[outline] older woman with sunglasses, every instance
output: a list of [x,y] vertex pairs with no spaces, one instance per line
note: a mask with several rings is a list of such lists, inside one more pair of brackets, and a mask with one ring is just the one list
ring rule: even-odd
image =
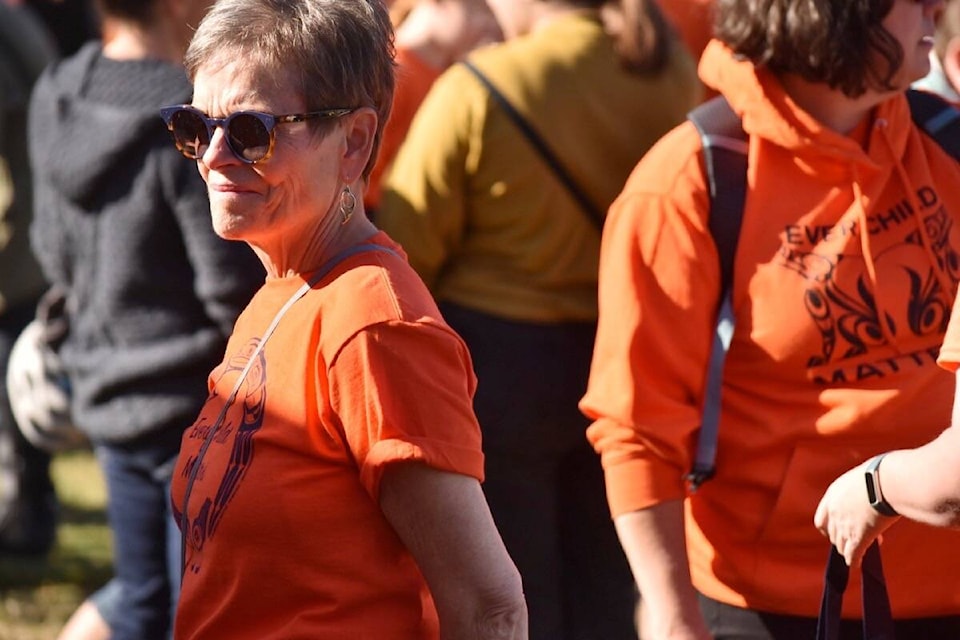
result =
[[[30,231],[33,250],[48,281],[65,294],[69,329],[59,349],[72,388],[71,419],[90,439],[105,479],[115,578],[81,605],[58,636],[59,640],[168,640],[180,581],[178,558],[181,540],[170,510],[170,482],[183,431],[204,404],[206,375],[219,362],[236,318],[263,281],[264,269],[247,246],[219,238],[212,228],[205,184],[170,145],[156,109],[162,104],[189,99],[192,90],[181,63],[194,29],[212,2],[192,0],[96,0],[103,36],[48,67],[31,96],[28,131],[35,214]],[[14,272],[0,277],[17,279],[26,275]]]
[[467,347],[442,319],[426,289],[407,263],[401,248],[366,219],[361,198],[389,111],[393,86],[391,21],[380,0],[221,0],[200,25],[184,60],[195,88],[192,103],[162,110],[178,149],[195,162],[208,187],[214,228],[222,237],[247,241],[267,268],[267,281],[239,318],[221,364],[210,374],[208,402],[184,438],[171,495],[184,538],[182,595],[176,623],[176,638],[457,638],[526,638],[526,613],[519,576],[501,542],[482,493],[483,462],[479,428],[470,403],[476,384]]

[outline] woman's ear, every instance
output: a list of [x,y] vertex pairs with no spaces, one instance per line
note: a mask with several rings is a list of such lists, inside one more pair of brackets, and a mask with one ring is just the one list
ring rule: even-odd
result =
[[342,118],[342,124],[345,133],[344,137],[345,143],[341,168],[341,179],[346,183],[352,183],[362,175],[371,155],[378,124],[378,115],[371,107],[362,107]]

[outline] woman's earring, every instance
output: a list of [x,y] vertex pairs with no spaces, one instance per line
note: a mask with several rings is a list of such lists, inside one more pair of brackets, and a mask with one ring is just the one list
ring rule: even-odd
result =
[[355,196],[352,192],[349,187],[344,187],[341,193],[340,200],[340,210],[342,217],[341,225],[345,224],[349,221],[353,214],[357,204],[357,200]]

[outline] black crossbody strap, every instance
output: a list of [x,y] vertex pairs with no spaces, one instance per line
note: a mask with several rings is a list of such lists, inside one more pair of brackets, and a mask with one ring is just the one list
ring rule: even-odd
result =
[[538,152],[570,194],[588,216],[591,221],[598,229],[602,230],[605,218],[605,214],[597,208],[586,194],[576,183],[547,144],[531,125],[516,109],[484,74],[469,61],[463,61],[464,66],[474,74],[477,78],[487,89],[496,102]]

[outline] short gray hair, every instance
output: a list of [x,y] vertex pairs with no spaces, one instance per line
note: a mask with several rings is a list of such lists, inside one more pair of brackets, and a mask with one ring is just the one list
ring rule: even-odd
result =
[[308,110],[349,107],[371,107],[377,112],[379,120],[371,155],[363,174],[366,178],[372,169],[392,104],[394,87],[394,50],[392,25],[382,0],[218,0],[200,23],[183,61],[191,82],[200,67],[220,59],[239,59],[269,69],[289,71],[300,78],[300,90]]

